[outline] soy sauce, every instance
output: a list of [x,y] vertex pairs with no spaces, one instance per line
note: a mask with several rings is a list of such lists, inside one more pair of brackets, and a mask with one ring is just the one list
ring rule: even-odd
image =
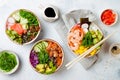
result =
[[45,15],[48,17],[55,17],[56,15],[54,9],[50,7],[49,7],[45,9]]

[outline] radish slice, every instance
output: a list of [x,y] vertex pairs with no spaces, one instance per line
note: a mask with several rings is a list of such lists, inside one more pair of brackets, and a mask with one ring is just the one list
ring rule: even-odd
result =
[[88,31],[88,26],[90,26],[86,23],[84,24],[81,25],[81,26],[84,32],[87,33]]
[[13,24],[15,23],[15,19],[13,17],[9,17],[11,18],[8,18],[8,23]]

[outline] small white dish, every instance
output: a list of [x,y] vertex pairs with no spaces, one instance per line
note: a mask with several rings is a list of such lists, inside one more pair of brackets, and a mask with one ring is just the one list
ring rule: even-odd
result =
[[4,74],[12,74],[13,73],[18,69],[19,65],[19,59],[15,52],[7,50],[4,50],[0,51],[0,52],[7,51],[5,52],[10,52],[12,54],[16,57],[17,64],[11,71],[7,72],[3,70],[0,69],[0,72]]
[[[53,22],[59,18],[59,11],[57,7],[52,5],[47,5],[47,6],[40,8],[42,9],[42,13],[43,19],[49,22]],[[46,15],[47,12],[48,15]],[[48,9],[49,9],[49,10],[48,11]]]
[[[117,12],[111,9],[107,9],[103,10],[103,11],[100,16],[101,21],[104,25],[108,26],[112,26],[115,25],[118,20],[118,16]],[[113,20],[113,21],[112,22],[112,20]]]
[[[112,56],[120,59],[120,53],[119,48],[120,50],[120,43],[114,43],[110,45],[109,52],[111,56],[112,54]],[[117,51],[119,52],[113,52],[116,51]],[[113,50],[114,50],[114,51],[113,51]]]

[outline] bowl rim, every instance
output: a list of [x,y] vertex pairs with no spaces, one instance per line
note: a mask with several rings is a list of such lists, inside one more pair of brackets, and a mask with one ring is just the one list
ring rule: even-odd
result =
[[63,65],[64,57],[64,52],[62,46],[56,41],[52,39],[46,38],[44,39],[42,39],[34,43],[31,49],[30,48],[29,57],[29,62],[32,68],[33,69],[38,73],[42,74],[42,73],[38,72],[32,65],[30,61],[30,55],[32,50],[35,46],[37,44],[42,41],[50,41],[55,43],[60,47],[62,51],[62,56],[63,54],[62,59],[62,61],[60,65],[55,71],[55,72],[54,72],[50,74],[44,74],[44,72],[43,75],[49,75],[53,74],[59,70],[62,66]]
[[[102,28],[101,30],[100,26],[99,26],[94,22],[90,22],[95,25],[96,25],[101,33],[102,33],[104,39],[104,34]],[[68,43],[68,37],[67,40],[67,45],[71,52],[74,56],[79,56],[74,53],[76,52],[73,52],[73,51],[70,47]],[[103,46],[103,44],[102,44],[100,49],[97,51],[95,55],[91,56],[87,56],[84,58],[89,58],[94,56],[101,51],[101,50]],[[81,23],[77,23],[73,25],[69,30],[67,34],[67,38],[68,36],[68,35],[73,27],[76,25],[80,24]]]
[[[118,14],[116,10],[110,9],[109,8],[107,9],[102,10],[101,14],[100,15],[100,19],[103,25],[104,24],[106,26],[110,26],[108,27],[115,25],[117,23],[118,19]],[[105,11],[106,11],[109,10],[113,12],[116,16],[115,20],[112,24],[108,25],[104,23],[103,24],[102,16]]]
[[0,52],[7,51],[5,52],[10,52],[11,55],[12,53],[15,57],[17,62],[17,64],[13,69],[8,72],[3,71],[5,70],[0,69],[0,72],[6,74],[11,74],[15,72],[16,72],[19,67],[19,59],[18,55],[14,52],[9,50],[1,50]]
[[[6,21],[5,24],[5,32],[8,38],[14,43],[20,45],[26,45],[31,43],[35,41],[38,37],[41,31],[41,24],[39,19],[38,16],[35,15],[34,12],[30,11],[32,10],[24,9],[19,9],[15,10],[8,16]],[[9,17],[10,17],[15,13],[21,10],[24,10],[33,14],[36,18],[39,24],[39,28],[40,28],[36,36],[35,35],[35,39],[34,37],[31,41],[21,44],[17,43],[19,42],[14,41],[11,39],[10,38],[7,34],[6,31],[7,27],[6,29],[6,24]]]

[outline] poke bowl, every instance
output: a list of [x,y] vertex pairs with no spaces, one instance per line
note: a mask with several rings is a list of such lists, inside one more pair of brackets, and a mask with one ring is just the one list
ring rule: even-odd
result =
[[[83,18],[80,23],[78,23],[73,26],[68,33],[67,38],[68,45],[70,49],[71,49],[74,54],[79,55],[83,54],[83,53],[96,44],[103,39],[103,33],[99,27],[94,23],[93,22],[89,22],[87,18]],[[91,57],[95,55],[96,53],[100,51],[102,45],[99,46],[87,55],[86,57]]]
[[30,63],[33,69],[39,73],[49,75],[47,74],[51,74],[57,71],[61,66],[63,62],[64,56],[63,50],[61,46],[55,41],[50,39],[44,39],[42,40],[41,40],[35,43],[32,48],[30,52],[30,56],[29,57]]
[[18,57],[14,52],[7,50],[2,50],[4,51],[0,51],[0,72],[4,73],[5,74],[12,74],[13,73],[18,69],[19,65],[19,61]]
[[9,39],[14,42],[21,45],[26,44],[28,44],[32,42],[37,38],[40,33],[41,29],[39,20],[38,19],[36,15],[35,17],[35,14],[28,10],[24,9],[20,9],[15,11],[7,18],[6,24],[6,28],[5,31]]

